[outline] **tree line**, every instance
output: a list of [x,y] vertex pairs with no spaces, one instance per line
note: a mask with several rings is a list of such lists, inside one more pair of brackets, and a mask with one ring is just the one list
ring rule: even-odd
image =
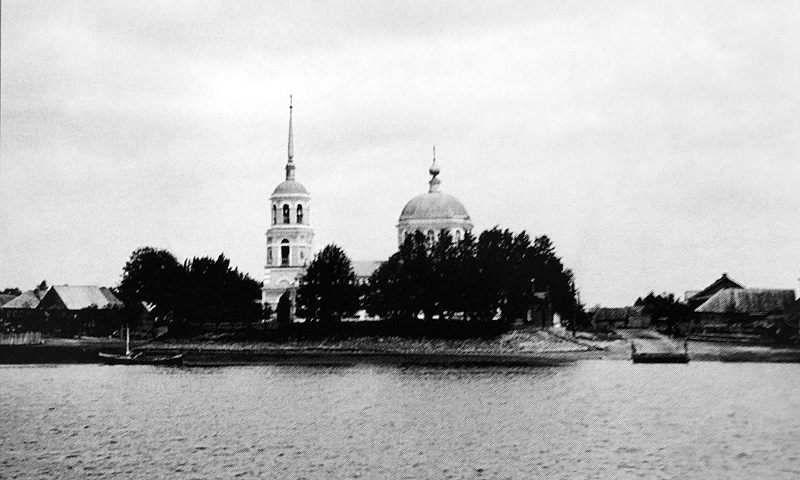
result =
[[[364,285],[358,283],[351,261],[340,247],[329,244],[315,256],[300,279],[296,297],[296,314],[310,322],[334,324],[362,309],[372,316],[402,321],[462,320],[472,322],[524,319],[532,304],[544,302],[568,323],[582,313],[572,272],[564,266],[549,238],[544,235],[533,239],[524,231],[517,233],[495,227],[476,236],[469,234],[457,242],[444,230],[436,239],[429,239],[419,232],[408,236],[397,252],[380,265]],[[167,323],[174,334],[188,333],[189,325],[208,323],[250,323],[271,317],[271,310],[264,311],[259,303],[261,284],[232,266],[226,257],[196,257],[181,263],[168,251],[145,247],[134,251],[123,269],[122,279],[116,290],[125,304],[145,302],[154,306],[151,315]],[[278,307],[279,318],[286,321],[288,295]]]
[[116,290],[121,300],[127,304],[146,302],[153,305],[152,315],[168,323],[171,330],[178,333],[186,330],[190,324],[234,322],[241,323],[250,323],[260,320],[263,310],[258,302],[261,292],[261,284],[229,264],[230,260],[221,254],[217,257],[196,257],[181,263],[169,251],[145,247],[134,251],[123,269],[122,280]]
[[301,278],[297,296],[298,313],[312,321],[335,322],[363,307],[371,315],[389,319],[405,319],[487,321],[499,317],[505,320],[523,318],[536,300],[535,293],[541,292],[551,308],[569,322],[581,312],[572,272],[564,266],[548,236],[538,237],[532,241],[526,232],[519,233],[494,228],[483,232],[476,238],[469,233],[460,241],[454,241],[445,230],[433,241],[419,232],[409,235],[398,251],[380,266],[363,286],[357,285],[350,261],[341,249],[334,245],[327,246],[312,261],[305,275]]

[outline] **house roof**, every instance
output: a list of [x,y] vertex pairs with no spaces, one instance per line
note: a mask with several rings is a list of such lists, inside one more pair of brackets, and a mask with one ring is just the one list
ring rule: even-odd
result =
[[614,308],[607,308],[601,307],[596,310],[592,319],[594,321],[620,321],[628,319],[628,307]]
[[765,314],[780,312],[784,311],[795,302],[795,290],[773,289],[747,289],[729,288],[720,290],[694,311],[702,313],[728,313]]
[[371,276],[380,266],[382,262],[380,261],[353,261],[351,265],[355,274],[357,278],[367,278]]
[[642,305],[638,305],[640,306],[636,306],[628,307],[628,311],[629,315],[636,315],[638,316],[645,315],[645,309],[646,307]]
[[0,294],[0,306],[4,305],[18,296],[19,295],[11,294]]
[[0,307],[4,309],[32,309],[36,308],[45,294],[45,292],[41,290],[28,290],[17,296]]
[[709,298],[721,290],[726,289],[742,289],[745,287],[729,278],[726,273],[723,273],[721,277],[702,290],[698,291],[687,291],[687,300],[700,300]]
[[107,288],[94,286],[83,286],[62,285],[58,286],[53,286],[46,297],[42,300],[42,308],[62,308],[68,310],[78,310],[95,307],[99,309],[120,308],[124,306],[122,302]]

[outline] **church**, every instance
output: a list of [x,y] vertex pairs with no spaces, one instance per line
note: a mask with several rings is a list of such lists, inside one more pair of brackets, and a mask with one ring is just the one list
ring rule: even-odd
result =
[[289,291],[294,306],[294,296],[299,280],[312,256],[312,248],[314,233],[310,225],[310,194],[303,185],[295,180],[295,172],[292,123],[292,107],[290,99],[289,116],[288,159],[285,168],[285,180],[276,187],[270,197],[270,225],[266,233],[266,263],[262,291],[262,304],[271,305],[274,309],[283,293]]
[[[276,187],[270,196],[269,217],[269,226],[266,232],[266,262],[262,291],[262,304],[271,306],[274,310],[281,296],[288,291],[293,306],[295,304],[296,292],[300,280],[308,264],[313,258],[313,244],[314,232],[310,224],[310,195],[307,189],[295,179],[295,171],[292,120],[292,105],[290,96],[288,143],[288,157],[285,169],[285,180]],[[434,146],[432,164],[429,169],[430,179],[427,192],[413,197],[403,208],[397,224],[398,247],[403,243],[406,237],[420,231],[430,240],[436,240],[442,231],[448,231],[454,240],[459,241],[474,227],[464,206],[456,197],[441,191],[440,170],[436,162],[436,154]],[[354,261],[352,266],[363,282],[380,263],[371,261]]]
[[401,213],[397,227],[398,231],[398,246],[402,245],[407,236],[411,235],[417,231],[423,232],[430,241],[435,240],[442,231],[448,231],[454,240],[460,241],[467,232],[471,232],[473,225],[465,207],[457,198],[441,191],[440,185],[441,181],[438,177],[440,170],[436,163],[435,146],[433,152],[433,162],[429,170],[431,177],[428,192],[417,196],[408,201]]

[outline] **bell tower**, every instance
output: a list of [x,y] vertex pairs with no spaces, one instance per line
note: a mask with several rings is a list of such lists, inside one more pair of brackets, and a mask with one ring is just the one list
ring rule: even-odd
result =
[[288,158],[285,168],[285,180],[277,186],[270,197],[269,218],[269,226],[266,233],[266,262],[262,294],[262,303],[270,305],[274,310],[280,297],[288,291],[291,297],[293,306],[299,280],[311,259],[314,232],[310,225],[310,195],[303,185],[295,180],[292,116],[292,102],[290,96],[288,147]]

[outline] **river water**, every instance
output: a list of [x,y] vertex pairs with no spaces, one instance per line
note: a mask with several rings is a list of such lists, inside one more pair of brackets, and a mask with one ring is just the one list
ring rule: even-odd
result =
[[365,365],[352,367],[259,366],[197,369],[136,366],[66,365],[0,367],[0,478],[675,478],[800,478],[800,365],[697,362],[687,365],[635,365],[621,361],[581,361],[567,366],[519,369],[394,367]]

